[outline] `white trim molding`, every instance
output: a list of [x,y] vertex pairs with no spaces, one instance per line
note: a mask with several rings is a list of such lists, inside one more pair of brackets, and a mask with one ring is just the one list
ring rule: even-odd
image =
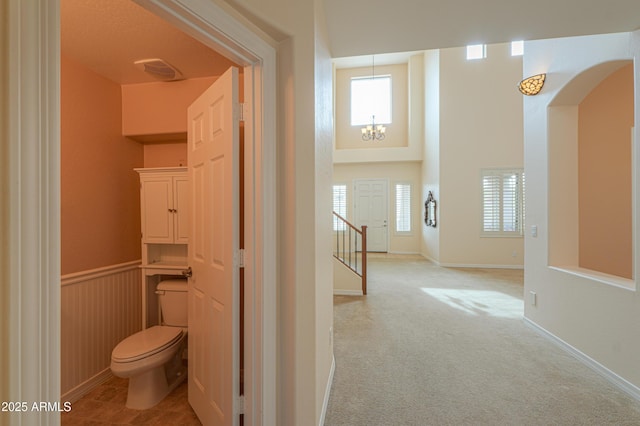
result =
[[431,262],[435,265],[437,266],[441,266],[440,262],[437,260],[423,253],[418,253],[427,260]]
[[62,395],[60,400],[62,403],[69,402],[74,403],[94,389],[114,377],[110,368],[106,368],[88,380],[84,382]]
[[61,286],[71,285],[76,283],[95,279],[139,268],[141,264],[141,260],[137,260],[114,265],[97,268],[90,270],[67,274],[61,277]]
[[333,294],[335,295],[354,296],[363,296],[363,294],[362,290],[348,290],[334,289]]
[[423,256],[420,252],[416,252],[406,251],[408,252],[400,251],[388,251],[388,254],[399,255],[419,255],[426,258],[427,257]]
[[[9,207],[10,203],[9,194],[9,189],[11,185],[9,175],[9,143],[0,143],[0,310],[5,313],[9,312],[10,278],[9,270],[10,236]],[[9,31],[8,2],[0,2],[0,93],[3,93],[0,106],[0,140],[8,141],[9,130],[8,117],[11,106],[9,97],[6,95],[10,86],[8,81],[9,69],[9,60],[10,50],[8,45]],[[0,395],[9,395],[9,339],[10,325],[6,313],[0,320]]]
[[326,386],[323,403],[322,410],[319,421],[319,426],[323,426],[325,422],[326,414],[328,407],[330,396],[332,385],[334,379],[335,367],[335,358],[336,357],[332,356],[332,362],[330,371],[328,379]]
[[[3,400],[58,402],[60,397],[60,207],[60,154],[59,83],[60,77],[59,2],[47,0],[9,0],[5,6],[8,16],[4,18],[7,25],[9,60],[7,81],[9,105],[8,115],[8,195],[3,195],[2,203],[7,203],[9,216],[8,225],[10,230],[7,244],[8,270],[8,314],[3,315],[9,323],[8,394],[3,396]],[[27,412],[14,415],[8,420],[12,424],[59,424],[59,413]]]
[[615,386],[636,400],[640,402],[640,388],[626,380],[597,361],[553,334],[528,318],[523,317],[524,323],[544,337],[556,344],[562,349],[602,376]]
[[525,265],[508,265],[486,264],[468,264],[446,263],[438,263],[438,265],[442,267],[453,268],[467,268],[490,269],[516,269],[523,270]]

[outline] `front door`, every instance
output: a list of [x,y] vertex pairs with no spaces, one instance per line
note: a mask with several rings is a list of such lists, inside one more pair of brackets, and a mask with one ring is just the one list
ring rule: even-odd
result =
[[239,393],[239,326],[238,309],[239,303],[237,254],[239,245],[239,131],[238,69],[230,68],[188,108],[188,163],[191,207],[189,261],[192,272],[188,287],[189,309],[188,350],[189,357],[188,375],[188,396],[190,404],[204,425],[238,425],[237,404]]
[[383,179],[363,179],[355,181],[355,201],[354,210],[357,227],[367,225],[367,252],[387,252],[388,230],[388,203],[387,180]]

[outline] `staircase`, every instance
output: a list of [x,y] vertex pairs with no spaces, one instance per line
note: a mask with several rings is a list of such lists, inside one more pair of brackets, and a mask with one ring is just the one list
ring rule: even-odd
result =
[[334,245],[333,256],[345,266],[360,277],[362,282],[362,291],[363,295],[367,295],[367,226],[362,226],[360,230],[334,211],[333,215]]

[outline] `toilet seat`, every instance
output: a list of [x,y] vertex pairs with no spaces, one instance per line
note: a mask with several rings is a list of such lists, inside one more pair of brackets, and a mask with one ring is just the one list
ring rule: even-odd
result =
[[150,356],[161,351],[175,343],[181,338],[183,333],[182,329],[178,327],[160,326],[154,326],[134,334],[126,338],[115,347],[112,353],[112,360],[121,363],[133,362]]

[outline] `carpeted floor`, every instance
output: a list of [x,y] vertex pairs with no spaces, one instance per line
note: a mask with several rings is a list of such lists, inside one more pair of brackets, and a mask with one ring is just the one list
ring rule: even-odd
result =
[[592,370],[523,323],[523,270],[458,269],[438,267],[418,256],[390,256],[375,256],[370,259],[368,295],[363,297],[335,296],[334,349],[336,368],[325,422],[326,426],[427,425],[640,425],[640,404]]

